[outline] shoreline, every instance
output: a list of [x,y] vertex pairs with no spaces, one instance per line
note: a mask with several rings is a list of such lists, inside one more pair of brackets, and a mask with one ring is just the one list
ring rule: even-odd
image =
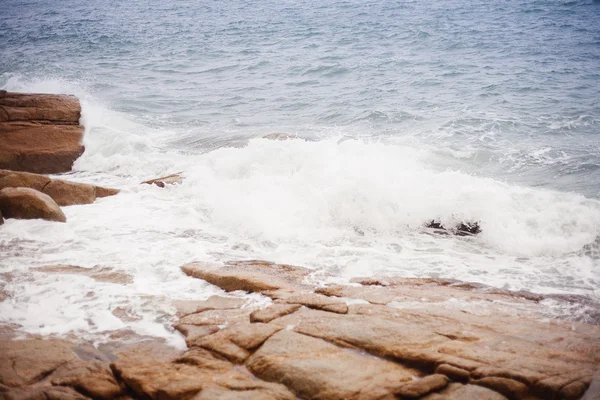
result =
[[[79,330],[60,336],[26,334],[14,325],[0,323],[0,398],[121,399],[249,399],[254,400],[299,399],[388,399],[423,398],[427,400],[481,398],[500,400],[510,399],[583,398],[596,389],[600,371],[600,304],[590,297],[574,295],[542,295],[524,291],[514,292],[480,284],[444,279],[389,277],[354,278],[345,283],[326,283],[323,276],[311,276],[315,271],[299,266],[252,260],[217,263],[193,262],[180,266],[184,274],[218,288],[226,293],[203,300],[175,300],[162,295],[155,301],[177,310],[173,328],[185,339],[186,349],[175,349],[163,339],[139,334],[129,327],[139,316],[127,305],[109,310],[126,328],[105,332],[105,342],[89,343]],[[120,195],[118,190],[48,178],[42,175],[6,170],[0,174],[0,190],[11,195],[16,187],[35,201],[53,202],[55,207],[77,204],[93,204],[97,197]],[[76,107],[70,100],[67,113],[32,102],[25,111],[12,109],[0,123],[0,135],[17,125],[45,129],[73,129]],[[131,274],[106,266],[43,265],[27,269],[49,275],[90,277],[94,282],[126,286],[134,282]],[[22,207],[21,197],[9,209],[0,197],[4,218],[40,218],[64,222],[65,218],[36,213]],[[584,314],[570,314],[575,320],[552,318],[551,301],[568,310],[584,309]],[[162,188],[182,183],[180,173],[142,182]],[[39,147],[37,155],[29,157],[47,168],[58,155]],[[68,139],[72,149],[61,155],[69,162],[81,146]],[[0,288],[0,303],[12,299],[2,284]],[[29,139],[25,139],[14,147],[29,151]],[[68,114],[67,123],[55,124],[47,121],[61,121]],[[50,96],[59,104],[65,99],[60,96]],[[14,168],[27,169],[19,161]],[[55,138],[48,145],[57,149]],[[172,321],[162,321],[170,330]],[[10,273],[1,279],[10,282]],[[433,228],[446,230],[437,223]]]

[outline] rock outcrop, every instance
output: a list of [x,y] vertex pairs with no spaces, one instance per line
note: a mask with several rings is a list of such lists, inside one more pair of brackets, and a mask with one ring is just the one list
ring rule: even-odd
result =
[[188,275],[205,280],[227,291],[241,290],[271,297],[273,304],[261,309],[244,306],[206,310],[197,304],[198,310],[181,318],[178,325],[192,351],[199,349],[244,366],[259,379],[283,384],[298,397],[304,399],[531,399],[576,399],[582,396],[590,384],[600,362],[600,327],[573,322],[542,319],[544,308],[539,303],[543,296],[494,290],[477,285],[430,279],[357,279],[353,284],[318,287],[309,283],[310,271],[305,268],[257,261],[228,263],[221,266],[196,263],[184,265],[181,269]]
[[60,206],[64,206],[84,204],[91,204],[98,198],[111,196],[120,193],[118,189],[107,188],[88,184],[78,183],[57,179],[52,179],[48,176],[44,175],[0,169],[0,190],[9,187],[25,187],[37,190],[49,196]]
[[[475,285],[432,279],[357,279],[349,285],[317,286],[311,282],[311,271],[305,268],[258,261],[246,261],[215,265],[192,263],[181,268],[188,275],[203,279],[231,292],[240,290],[256,293],[252,298],[214,296],[204,301],[175,301],[179,318],[176,328],[185,336],[189,349],[178,352],[152,340],[123,346],[102,345],[97,348],[55,339],[0,340],[0,399],[104,399],[285,400],[301,399],[322,400],[362,399],[491,400],[524,399],[593,399],[600,360],[600,326],[543,318],[542,296],[491,290]],[[78,267],[56,266],[38,269],[45,272],[92,274],[102,271],[82,271]],[[258,303],[255,298],[267,296]]]
[[5,218],[26,219],[44,219],[49,221],[66,222],[66,217],[60,208],[51,197],[34,189],[20,187],[18,188],[8,187],[0,190],[0,210]]
[[84,151],[82,140],[84,129],[79,123],[81,112],[81,107],[78,99],[72,96],[44,94],[25,94],[0,91],[0,155],[0,168],[12,170],[54,174],[70,171],[74,162]]

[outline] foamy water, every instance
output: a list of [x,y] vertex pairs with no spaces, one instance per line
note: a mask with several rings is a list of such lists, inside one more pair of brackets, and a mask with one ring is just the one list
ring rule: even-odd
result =
[[[589,19],[599,8],[589,2],[525,4],[513,9],[452,2],[456,13],[443,23],[444,9],[428,9],[438,20],[425,25],[415,16],[426,15],[417,2],[395,8],[385,4],[331,3],[322,6],[340,17],[331,19],[326,12],[313,14],[310,7],[259,3],[256,10],[206,4],[206,24],[175,36],[168,26],[156,26],[155,43],[142,26],[160,15],[175,24],[186,18],[176,4],[162,11],[144,7],[145,15],[120,11],[107,4],[59,6],[39,0],[46,13],[28,15],[34,5],[10,4],[0,22],[11,39],[1,44],[10,56],[0,60],[0,89],[28,92],[73,93],[82,100],[86,151],[66,179],[119,188],[121,193],[90,205],[64,207],[68,223],[9,220],[0,228],[0,275],[11,298],[0,304],[0,321],[18,324],[31,333],[55,334],[76,332],[101,341],[110,332],[128,327],[138,333],[166,337],[175,345],[183,343],[170,327],[175,310],[168,299],[203,299],[222,290],[182,274],[178,267],[190,261],[220,262],[238,259],[259,259],[301,265],[315,270],[314,281],[343,281],[356,276],[430,276],[478,282],[501,288],[547,293],[582,294],[600,302],[599,108],[596,100],[598,48],[592,46],[598,28]],[[86,276],[42,273],[29,268],[54,264],[109,267],[133,276],[133,284],[99,283]],[[473,237],[438,236],[422,226],[434,218],[449,226],[465,221],[479,221],[483,233]],[[184,183],[163,188],[139,184],[144,180],[182,171]],[[489,27],[460,25],[472,11]],[[585,50],[567,60],[556,56],[572,52],[569,36]],[[354,15],[339,31],[325,29],[347,14]],[[112,312],[127,307],[135,318],[124,322]],[[555,41],[554,46],[537,46],[542,32]],[[279,131],[289,140],[270,140],[261,137]],[[54,21],[47,32],[38,27],[36,19]],[[199,6],[188,5],[191,13],[201,13]],[[135,10],[142,5],[132,1],[127,7]],[[307,14],[296,19],[293,9]],[[282,13],[260,12],[273,7]],[[392,22],[403,16],[405,25]]]

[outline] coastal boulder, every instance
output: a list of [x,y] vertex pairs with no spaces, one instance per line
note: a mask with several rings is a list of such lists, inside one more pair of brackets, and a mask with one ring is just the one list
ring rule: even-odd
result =
[[81,112],[81,107],[77,98],[65,95],[13,93],[2,90],[0,94],[0,156],[0,168],[39,173],[58,173],[70,171],[74,161],[84,152],[84,147],[81,143],[84,129],[79,123]]
[[30,188],[5,188],[0,191],[0,211],[5,218],[26,219],[43,219],[51,221],[66,222],[66,217],[54,200],[50,196]]
[[107,188],[88,184],[72,182],[58,179],[52,179],[45,175],[7,170],[0,170],[0,190],[9,187],[24,187],[34,189],[48,195],[60,206],[64,206],[84,204],[92,204],[97,198],[111,196],[119,193],[118,189]]

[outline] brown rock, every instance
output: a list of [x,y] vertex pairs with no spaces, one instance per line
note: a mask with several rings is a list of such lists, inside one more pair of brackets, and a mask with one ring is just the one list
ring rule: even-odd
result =
[[245,304],[247,300],[242,298],[228,297],[218,296],[214,295],[203,301],[185,300],[175,300],[173,303],[177,309],[179,315],[183,316],[188,314],[197,313],[209,310],[214,310],[235,309],[240,308]]
[[[314,399],[368,399],[391,398],[395,392],[413,377],[412,371],[394,363],[337,347],[322,340],[287,331],[280,331],[272,336],[247,360],[246,365],[253,374],[264,380],[283,383],[300,397]],[[356,369],[349,366],[361,366]]]
[[244,262],[236,262],[228,263],[222,266],[203,263],[193,263],[187,264],[181,267],[182,271],[188,275],[197,278],[202,279],[227,291],[241,290],[249,292],[262,292],[275,290],[284,288],[297,287],[301,286],[300,282],[311,271],[305,268],[259,261],[248,261]]
[[[258,381],[247,375],[233,368],[231,363],[227,369],[224,364],[205,366],[201,367],[182,363],[132,363],[119,361],[110,365],[116,375],[122,379],[137,395],[143,398],[160,399],[177,399],[190,398],[202,391],[216,389],[221,396],[226,391],[237,393],[242,396],[244,391],[257,392],[265,392],[264,399],[293,400],[294,396],[284,387],[280,385]],[[270,394],[271,398],[265,395]]]
[[43,121],[49,123],[57,123],[78,124],[81,112],[81,108],[78,100],[75,96],[47,94],[29,94],[0,91],[0,122],[13,121]]
[[254,310],[250,309],[226,309],[224,310],[209,310],[197,313],[187,315],[180,319],[179,324],[200,326],[213,325],[226,325],[248,320],[250,313]]
[[210,335],[219,331],[221,329],[215,325],[205,325],[199,326],[188,324],[176,324],[172,326],[186,337],[186,343],[189,347],[193,343],[198,339],[205,336]]
[[275,319],[292,313],[298,310],[302,306],[299,304],[274,303],[263,309],[257,310],[250,314],[250,322],[260,322],[267,323]]
[[21,387],[35,382],[41,379],[62,365],[75,359],[76,355],[71,349],[71,345],[65,341],[53,339],[48,340],[38,339],[28,339],[24,340],[0,340],[0,384],[16,387]]
[[431,392],[440,390],[447,386],[448,383],[448,379],[445,375],[435,374],[434,375],[430,375],[415,381],[408,383],[400,388],[397,393],[398,394],[404,397],[411,398],[417,398],[427,394]]
[[43,192],[53,198],[59,206],[65,206],[81,204],[92,204],[95,200],[95,190],[94,186],[86,184],[70,182],[62,180],[52,180],[43,188]]
[[0,170],[0,190],[1,190],[7,187],[28,187],[42,192],[44,188],[51,180],[50,178],[44,175],[6,170]]
[[375,310],[369,315],[362,315],[352,314],[344,315],[308,309],[301,309],[290,315],[282,317],[272,322],[282,326],[292,326],[295,332],[323,339],[341,346],[359,348],[379,356],[398,359],[411,364],[417,364],[421,367],[433,369],[434,365],[438,362],[439,356],[434,349],[437,344],[445,343],[448,339],[432,332],[428,329],[400,318],[393,319],[385,314],[378,314]]
[[24,172],[4,170],[0,170],[0,190],[6,187],[28,187],[44,193],[48,195],[60,206],[65,206],[79,204],[89,204],[94,202],[97,197],[104,197],[113,195],[119,192],[117,189],[110,189],[91,185],[60,180],[51,180],[48,176]]
[[81,110],[79,102],[75,97],[60,95],[32,94],[23,94],[0,91],[0,151],[0,168],[39,173],[57,173],[70,171],[73,163],[83,152],[84,148],[81,142],[84,129],[79,124]]
[[65,387],[39,386],[37,387],[34,386],[21,389],[11,389],[4,392],[3,393],[0,387],[0,399],[5,400],[88,400],[91,399],[77,392],[71,388]]
[[496,377],[488,377],[473,381],[474,384],[486,387],[496,391],[502,394],[512,400],[516,400],[523,399],[527,395],[528,391],[527,386],[520,382],[511,379]]
[[469,371],[446,364],[441,364],[436,368],[435,372],[438,374],[442,374],[455,381],[462,382],[467,382],[470,377]]
[[457,383],[451,384],[444,390],[439,393],[433,393],[421,398],[424,400],[507,400],[507,398],[500,394],[484,387],[473,385],[464,385]]
[[3,218],[1,210],[0,211],[0,224],[1,226],[4,222],[4,218]]
[[288,292],[283,290],[273,291],[265,292],[265,294],[275,299],[279,299],[289,304],[300,304],[310,308],[342,314],[346,314],[348,311],[348,307],[344,301],[334,298],[322,295],[321,294],[309,293]]
[[191,346],[196,346],[204,348],[220,355],[235,363],[242,363],[250,356],[250,352],[254,350],[275,333],[282,329],[281,327],[260,323],[239,323],[223,329],[214,334],[202,337],[191,343]]
[[66,217],[52,198],[45,194],[29,188],[9,188],[0,189],[0,209],[5,218],[28,219],[37,219],[39,218],[51,221],[66,222]]
[[162,188],[167,185],[171,185],[180,184],[183,182],[183,177],[180,172],[162,177],[149,180],[143,182],[140,184],[147,184],[151,185],[153,184],[157,186]]
[[[567,385],[560,390],[560,398],[568,400],[575,399],[579,398],[585,393],[588,386],[587,384],[583,382],[578,381]],[[600,391],[598,391],[597,395],[600,399]]]
[[52,384],[58,386],[68,386],[76,390],[81,393],[94,399],[105,400],[113,399],[122,394],[122,390],[114,377],[107,364],[101,362],[96,360],[86,362],[79,360],[75,360],[61,367],[52,374]]
[[120,190],[112,188],[107,188],[99,186],[94,186],[95,192],[95,197],[98,198],[102,198],[112,196],[117,194],[121,191]]

